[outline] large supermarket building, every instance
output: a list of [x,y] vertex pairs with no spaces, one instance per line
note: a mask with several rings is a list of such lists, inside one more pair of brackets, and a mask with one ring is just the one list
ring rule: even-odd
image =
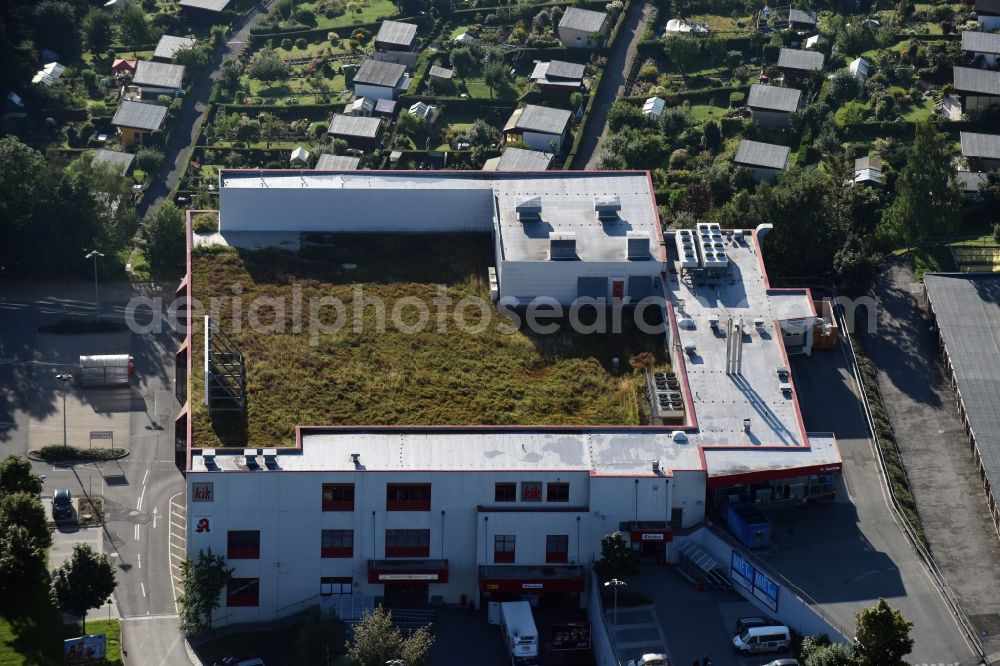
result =
[[[238,359],[240,342],[253,333],[218,330],[191,309],[191,324],[178,354],[178,393],[184,407],[176,422],[178,460],[186,470],[189,555],[205,550],[225,554],[236,575],[216,616],[221,623],[271,619],[316,598],[383,600],[387,604],[456,603],[516,598],[579,605],[603,536],[620,530],[638,551],[661,560],[675,558],[676,544],[725,501],[798,502],[830,493],[842,461],[832,433],[806,433],[787,356],[810,353],[823,328],[808,290],[771,288],[760,249],[768,229],[724,230],[711,226],[663,234],[648,173],[319,172],[223,170],[220,174],[220,232],[208,238],[190,235],[188,273],[179,291],[191,304],[200,298],[198,270],[211,270],[215,258],[190,247],[205,244],[240,246],[244,252],[296,251],[303,234],[481,234],[492,243],[491,261],[480,268],[495,301],[517,310],[540,298],[565,305],[583,297],[627,309],[642,299],[662,312],[664,326],[656,339],[670,370],[646,373],[642,424],[552,425],[430,424],[298,424],[291,439],[263,446],[218,446],[209,431],[206,402],[220,403],[217,388],[240,372],[255,373],[253,356]],[[242,409],[253,408],[254,394],[243,394]]]

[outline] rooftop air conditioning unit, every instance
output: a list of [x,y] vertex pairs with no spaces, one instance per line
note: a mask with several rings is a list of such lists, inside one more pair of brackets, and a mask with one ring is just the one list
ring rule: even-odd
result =
[[540,197],[533,197],[519,201],[515,208],[518,219],[521,223],[539,221],[541,218],[541,201]]
[[277,452],[277,448],[265,448],[262,452],[263,457],[266,463],[270,464],[276,462]]
[[360,464],[360,453],[351,453],[350,456],[353,464],[356,466]]
[[244,455],[247,467],[256,467],[257,465],[256,459],[257,455],[257,449],[253,448],[244,449]]
[[632,261],[643,260],[648,260],[650,257],[650,238],[648,233],[642,232],[631,231],[627,233],[626,241],[627,245],[627,259]]
[[602,221],[613,221],[618,219],[621,208],[620,198],[616,195],[600,195],[594,197],[594,208],[597,213],[598,219]]
[[202,457],[206,465],[210,464],[214,464],[214,460],[216,455],[216,449],[212,448],[207,448],[202,450]]
[[549,256],[550,260],[573,260],[577,259],[576,246],[576,238],[574,233],[555,233],[550,235],[550,249]]

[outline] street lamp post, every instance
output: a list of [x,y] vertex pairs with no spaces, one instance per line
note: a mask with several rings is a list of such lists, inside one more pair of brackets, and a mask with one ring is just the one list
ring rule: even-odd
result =
[[618,588],[628,584],[618,578],[614,578],[604,583],[604,587],[613,587],[614,593],[614,614],[613,616],[614,620],[613,624],[617,627],[618,597]]
[[94,265],[94,275],[95,297],[95,317],[99,320],[99,301],[98,284],[97,261],[98,258],[104,257],[104,254],[95,249],[87,254],[84,258],[89,259],[93,259]]
[[63,391],[63,420],[64,442],[64,448],[68,448],[67,435],[67,427],[66,404],[67,385],[70,380],[72,380],[72,375],[67,373],[60,373],[55,376],[62,383]]

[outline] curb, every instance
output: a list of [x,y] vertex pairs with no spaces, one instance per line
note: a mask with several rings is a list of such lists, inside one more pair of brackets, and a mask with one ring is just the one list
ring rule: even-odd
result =
[[64,464],[62,465],[77,464],[97,463],[120,460],[130,455],[130,449],[127,448],[123,449],[115,449],[121,453],[107,458],[95,459],[73,458],[52,460],[41,456],[36,450],[29,450],[26,455],[31,461],[42,462],[52,464]]

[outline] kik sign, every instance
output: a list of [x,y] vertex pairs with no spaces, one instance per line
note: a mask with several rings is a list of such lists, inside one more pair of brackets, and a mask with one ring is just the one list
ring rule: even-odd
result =
[[197,502],[210,502],[214,500],[214,486],[213,482],[196,482],[192,483],[191,500]]

